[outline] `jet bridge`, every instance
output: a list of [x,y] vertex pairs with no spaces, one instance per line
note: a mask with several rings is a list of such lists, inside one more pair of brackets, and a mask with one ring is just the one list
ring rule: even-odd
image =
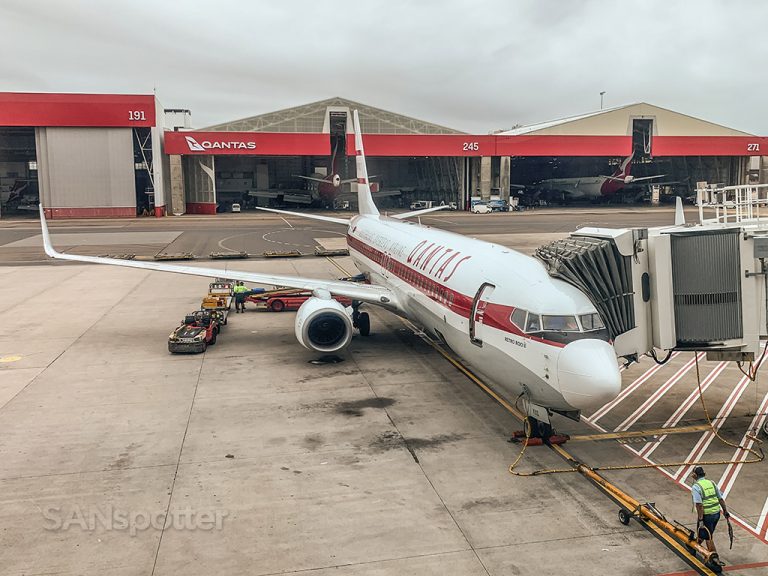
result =
[[611,335],[617,355],[630,359],[657,350],[705,351],[710,360],[753,361],[760,348],[760,339],[768,337],[766,310],[768,303],[768,185],[705,189],[699,192],[700,224],[694,225],[682,224],[682,206],[678,207],[678,223],[669,227],[628,229],[582,228],[566,238],[538,248],[535,255],[546,264],[550,274],[574,285],[589,297],[601,315]]

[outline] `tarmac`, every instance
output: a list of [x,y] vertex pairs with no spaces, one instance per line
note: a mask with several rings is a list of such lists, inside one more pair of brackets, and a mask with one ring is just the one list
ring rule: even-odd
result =
[[[616,506],[577,473],[516,478],[506,470],[521,448],[507,439],[521,424],[441,356],[401,319],[372,307],[372,336],[355,338],[339,363],[314,364],[318,355],[300,347],[293,333],[294,313],[248,312],[231,316],[216,345],[201,355],[169,355],[166,337],[187,312],[198,307],[209,280],[127,269],[47,262],[36,247],[7,244],[35,236],[34,221],[0,223],[0,305],[5,325],[0,345],[0,574],[314,574],[321,575],[692,574],[687,564],[636,523],[619,524]],[[720,462],[750,457],[714,438],[696,394],[696,365],[689,353],[676,355],[660,368],[647,358],[623,371],[623,391],[619,399],[577,423],[558,417],[555,427],[574,436],[567,450],[591,466],[676,462],[692,458]],[[94,252],[119,247],[156,250],[184,241],[206,249],[238,231],[259,239],[277,229],[290,244],[307,244],[322,236],[297,219],[251,217],[224,221],[167,218],[156,221],[51,223],[69,234],[104,234],[80,239],[79,247]],[[730,574],[768,575],[768,463],[707,465],[708,476],[723,487],[736,525],[733,549],[729,551],[724,524],[715,537]],[[761,373],[756,383],[745,379],[735,366],[702,361],[699,367],[708,411],[723,437],[737,444],[750,442],[745,432],[765,422],[768,388]],[[606,472],[606,477],[640,501],[651,501],[670,518],[695,525],[684,467],[671,465],[658,469]],[[509,214],[484,216],[451,214],[442,225],[480,236],[481,232],[527,252],[573,220],[552,213],[550,227]],[[205,263],[226,268],[336,278],[342,272],[325,257]],[[547,447],[529,447],[518,469],[522,471],[568,467]],[[667,425],[683,426],[686,433],[604,439],[601,431],[647,431]],[[150,231],[163,243],[110,244],[107,234]],[[637,212],[625,221],[667,218],[667,213]],[[335,258],[341,269],[354,272],[350,258]]]

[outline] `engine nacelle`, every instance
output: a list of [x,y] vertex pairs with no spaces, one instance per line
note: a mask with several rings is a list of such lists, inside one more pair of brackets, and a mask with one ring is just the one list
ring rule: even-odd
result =
[[330,353],[340,351],[349,345],[353,332],[352,321],[344,306],[336,300],[312,297],[302,304],[297,313],[295,324],[295,333],[298,340],[305,348],[319,352]]

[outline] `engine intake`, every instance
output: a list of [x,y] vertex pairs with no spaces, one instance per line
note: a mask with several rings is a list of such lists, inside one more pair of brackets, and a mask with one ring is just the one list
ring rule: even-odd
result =
[[296,338],[305,348],[319,352],[330,353],[340,351],[348,346],[352,338],[353,330],[351,319],[344,306],[336,300],[313,297],[302,304],[297,313],[295,327]]

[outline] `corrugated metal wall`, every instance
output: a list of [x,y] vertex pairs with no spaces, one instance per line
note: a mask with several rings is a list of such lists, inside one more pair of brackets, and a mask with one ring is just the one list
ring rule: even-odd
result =
[[136,207],[136,200],[132,130],[128,128],[85,128],[50,127],[36,129],[36,139],[38,170],[40,185],[40,197],[44,206],[54,208]]
[[739,243],[739,229],[729,229],[715,232],[678,234],[672,234],[672,264],[675,323],[678,345],[721,342],[742,337],[741,278]]

